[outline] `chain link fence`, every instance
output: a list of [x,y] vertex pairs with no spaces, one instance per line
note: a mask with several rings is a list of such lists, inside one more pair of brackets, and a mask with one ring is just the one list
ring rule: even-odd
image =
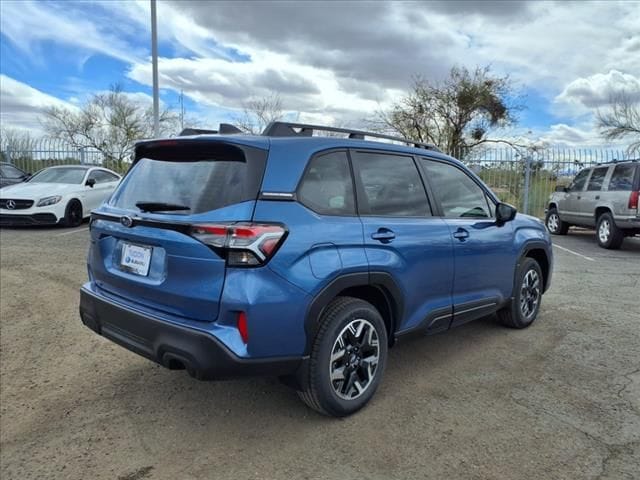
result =
[[[586,167],[616,160],[624,160],[626,156],[623,150],[592,149],[544,148],[519,149],[507,147],[488,149],[477,149],[459,152],[455,156],[460,159],[489,185],[501,200],[514,205],[522,212],[542,218],[547,199],[558,185],[567,186],[577,172]],[[89,147],[76,148],[61,141],[48,139],[39,139],[12,145],[0,143],[0,160],[11,163],[30,174],[51,165],[81,164],[100,165],[121,173],[125,173],[129,166],[129,161],[117,161],[115,156]]]

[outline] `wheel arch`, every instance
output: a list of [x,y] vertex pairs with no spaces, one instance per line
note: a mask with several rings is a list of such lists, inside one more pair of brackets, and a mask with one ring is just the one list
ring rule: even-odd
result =
[[65,206],[64,211],[64,215],[66,219],[69,207],[74,203],[75,203],[79,204],[82,212],[82,216],[83,220],[85,218],[84,205],[80,199],[74,196],[68,199]]
[[356,272],[342,275],[334,279],[323,288],[312,300],[307,311],[305,322],[306,341],[305,354],[309,353],[313,341],[319,329],[321,316],[327,306],[331,301],[340,296],[349,296],[361,299],[371,304],[380,312],[387,328],[389,347],[393,344],[396,330],[402,318],[404,303],[401,291],[391,275],[385,272]]
[[613,211],[609,206],[605,205],[600,205],[596,207],[594,214],[594,218],[596,225],[601,215],[602,216],[605,213],[610,213],[613,217]]
[[[533,258],[539,265],[543,275],[544,288],[542,292],[546,292],[550,284],[552,270],[552,257],[549,253],[547,244],[540,242],[529,242],[522,249],[516,268],[517,273],[524,258]],[[515,277],[514,279],[514,292],[517,287]]]

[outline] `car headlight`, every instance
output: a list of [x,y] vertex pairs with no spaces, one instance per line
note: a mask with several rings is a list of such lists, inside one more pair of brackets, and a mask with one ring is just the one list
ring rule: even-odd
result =
[[43,198],[38,201],[37,206],[38,207],[53,205],[59,202],[61,202],[60,201],[62,197],[58,195],[54,196],[52,196]]

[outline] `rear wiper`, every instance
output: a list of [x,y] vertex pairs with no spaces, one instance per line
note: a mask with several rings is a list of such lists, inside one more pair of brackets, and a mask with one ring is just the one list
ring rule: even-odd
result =
[[170,211],[190,210],[191,208],[187,206],[176,204],[157,202],[138,202],[134,205],[144,212]]

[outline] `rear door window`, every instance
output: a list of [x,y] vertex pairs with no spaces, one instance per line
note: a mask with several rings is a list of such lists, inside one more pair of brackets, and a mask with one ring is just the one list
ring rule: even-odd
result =
[[408,156],[367,152],[354,152],[353,158],[355,171],[358,176],[362,186],[362,198],[358,197],[360,214],[381,216],[416,217],[431,216],[431,211],[423,184],[413,158]]
[[315,212],[326,215],[355,215],[355,204],[353,182],[346,152],[339,151],[315,156],[310,162],[298,191],[298,197],[300,202]]
[[[265,167],[266,151],[253,148],[210,142],[195,144],[178,142],[170,147],[147,148],[138,150],[139,157],[110,202],[115,207],[137,211],[144,210],[135,204],[164,204],[185,208],[166,210],[173,214],[195,214],[214,210],[230,205],[257,198]],[[162,211],[156,207],[155,211]]]
[[614,170],[610,179],[608,189],[610,191],[632,191],[636,169],[636,165],[628,164],[623,165],[617,165]]
[[587,187],[587,191],[600,191],[602,187],[605,178],[609,167],[602,167],[598,168],[594,168],[593,172],[591,176]]

